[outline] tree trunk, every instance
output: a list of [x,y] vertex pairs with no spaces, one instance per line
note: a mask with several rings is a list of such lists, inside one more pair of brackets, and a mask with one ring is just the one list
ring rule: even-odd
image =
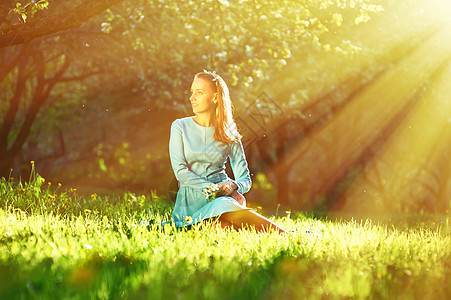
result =
[[18,67],[19,68],[16,87],[16,92],[9,102],[9,108],[0,130],[0,176],[7,178],[11,171],[12,166],[16,157],[20,152],[30,133],[31,128],[39,110],[48,98],[53,87],[61,80],[63,75],[70,65],[70,60],[66,57],[64,64],[52,78],[48,79],[45,78],[45,66],[46,62],[41,52],[35,51],[33,54],[33,59],[36,66],[36,85],[30,105],[26,111],[24,120],[17,135],[13,141],[9,142],[10,134],[14,124],[19,106],[20,97],[24,94],[26,80],[26,76],[28,57],[24,58],[20,63]]

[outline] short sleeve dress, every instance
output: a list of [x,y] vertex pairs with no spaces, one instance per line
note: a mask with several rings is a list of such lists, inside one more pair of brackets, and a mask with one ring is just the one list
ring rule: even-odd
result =
[[250,209],[238,203],[235,199],[226,196],[218,197],[210,202],[203,192],[211,183],[220,184],[232,180],[227,175],[225,169],[227,158],[229,158],[239,193],[243,194],[249,191],[251,186],[251,179],[242,144],[240,141],[235,143],[224,143],[213,140],[215,127],[205,127],[196,123],[192,117],[188,117],[175,120],[172,124],[169,145],[170,160],[176,178],[179,184],[179,188],[172,216],[176,227],[193,224],[209,218],[215,217],[227,212]]

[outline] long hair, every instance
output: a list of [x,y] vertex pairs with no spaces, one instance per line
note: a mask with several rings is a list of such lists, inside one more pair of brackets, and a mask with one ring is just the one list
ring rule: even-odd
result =
[[233,119],[233,106],[230,97],[228,88],[224,80],[218,75],[214,72],[209,72],[204,70],[204,71],[196,74],[194,78],[201,78],[209,82],[212,90],[217,92],[218,96],[218,100],[216,108],[215,128],[214,139],[217,141],[227,143],[233,143],[239,141],[242,137],[239,133],[235,122]]

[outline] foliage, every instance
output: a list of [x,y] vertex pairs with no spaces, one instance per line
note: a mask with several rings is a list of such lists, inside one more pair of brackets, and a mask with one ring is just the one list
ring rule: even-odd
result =
[[[0,63],[8,68],[0,69],[0,84],[5,105],[0,108],[0,118],[5,119],[4,134],[0,135],[1,144],[14,146],[0,151],[3,157],[8,157],[0,167],[2,177],[9,172],[13,160],[21,150],[34,156],[35,161],[41,158],[35,153],[46,153],[42,159],[60,152],[49,139],[57,130],[60,141],[77,129],[68,127],[93,122],[99,123],[121,110],[136,116],[148,111],[154,114],[168,110],[187,111],[186,101],[192,74],[204,68],[215,69],[229,81],[236,106],[245,105],[259,87],[260,83],[271,78],[271,73],[291,64],[297,57],[307,52],[333,51],[350,54],[358,50],[350,38],[334,40],[326,35],[348,27],[356,27],[357,19],[366,21],[381,8],[370,0],[358,1],[239,1],[148,1],[123,1],[107,10],[102,14],[85,22],[82,27],[38,38],[29,43],[0,50]],[[29,1],[14,8],[13,13],[27,13],[28,19],[43,24],[52,16],[69,11],[83,2],[87,8],[92,1],[41,1],[34,3]],[[17,1],[9,1],[9,10],[0,11],[0,26],[6,27],[13,23],[14,14],[8,13]],[[79,157],[78,153],[91,152],[101,141],[83,148],[58,147],[69,151],[66,157]],[[124,167],[119,166],[117,172],[108,172],[116,183],[130,172],[120,172]],[[129,139],[109,144],[114,153],[124,142],[132,144]],[[98,111],[95,121],[81,107]],[[39,8],[48,7],[45,12],[32,14],[39,3]],[[113,132],[118,130],[118,126],[106,129]],[[116,166],[104,165],[111,169]],[[60,103],[72,103],[66,106]],[[26,142],[30,135],[34,137]]]
[[[169,224],[164,227],[154,224],[147,227],[139,225],[142,219],[154,218],[158,221],[167,216],[167,208],[156,199],[126,194],[111,203],[112,198],[101,198],[96,195],[83,199],[72,191],[53,190],[43,178],[33,173],[29,182],[23,185],[0,179],[0,273],[3,279],[0,283],[0,296],[4,299],[43,298],[111,299],[116,298],[145,299],[195,299],[284,299],[365,298],[444,299],[450,296],[449,283],[451,274],[449,245],[451,229],[448,218],[438,219],[438,223],[417,224],[398,228],[370,222],[313,220],[301,214],[292,217],[289,211],[286,216],[273,220],[290,230],[299,230],[298,234],[278,235],[274,233],[258,234],[251,230],[237,232],[219,229],[211,224],[203,224],[188,230],[177,230]],[[323,238],[302,234],[304,229],[312,229],[323,233]]]
[[[41,106],[25,143],[13,151],[16,158],[15,171],[28,170],[28,160],[39,160],[44,175],[79,184],[96,184],[108,188],[148,187],[150,181],[163,194],[170,178],[162,178],[170,172],[167,156],[168,121],[188,112],[187,97],[192,74],[204,68],[215,69],[228,80],[238,113],[242,112],[263,88],[285,109],[286,115],[295,113],[306,120],[302,127],[292,123],[284,140],[281,134],[267,142],[267,157],[258,156],[262,151],[249,157],[267,166],[251,169],[255,173],[253,193],[261,187],[258,199],[290,199],[275,193],[286,190],[278,181],[291,185],[286,178],[289,172],[273,176],[266,168],[281,162],[280,148],[294,148],[301,127],[309,131],[330,119],[357,93],[384,71],[390,69],[430,34],[431,20],[448,18],[445,9],[439,14],[422,0],[411,0],[400,3],[385,0],[343,1],[308,0],[296,1],[124,1],[78,27],[37,39],[25,46],[11,47],[0,52],[0,119],[5,119],[9,103],[19,103],[16,118],[5,139],[0,139],[0,149],[13,143],[29,115],[31,99],[39,99]],[[81,3],[95,3],[87,0],[49,1],[48,9],[29,16],[27,21],[45,22],[47,16],[69,11]],[[16,15],[7,13],[18,1],[12,0],[0,14],[0,27],[14,23]],[[58,79],[46,97],[35,97],[52,78]],[[2,79],[3,72],[13,61],[21,61]],[[22,85],[18,77],[19,73],[26,75],[26,82]],[[0,175],[8,174],[12,165],[8,164]],[[298,188],[316,198],[317,193]],[[268,182],[274,186],[271,190],[264,189]],[[0,150],[0,161],[7,156]],[[65,71],[61,77],[54,77],[60,71]],[[299,194],[291,192],[299,203]]]
[[14,13],[19,15],[22,19],[25,23],[28,17],[29,16],[33,17],[35,13],[39,11],[39,10],[43,10],[48,8],[49,2],[46,0],[40,0],[37,2],[33,1],[25,4],[26,5],[23,5],[19,2],[16,3],[16,7],[10,10],[10,13]]
[[325,37],[328,32],[335,32],[343,27],[356,26],[355,19],[369,20],[371,15],[380,11],[381,7],[369,1],[276,1],[182,1],[166,2],[154,0],[141,2],[140,5],[132,6],[125,2],[108,10],[106,15],[99,17],[102,31],[117,39],[124,40],[123,45],[130,45],[134,51],[128,51],[126,57],[122,58],[137,76],[133,89],[144,97],[157,101],[157,107],[165,107],[178,106],[187,99],[187,89],[194,73],[205,68],[218,71],[228,82],[237,103],[249,100],[259,87],[259,82],[269,79],[271,73],[279,70],[293,61],[299,56],[311,51],[332,51],[349,54],[356,52],[358,48],[349,40],[335,40]]

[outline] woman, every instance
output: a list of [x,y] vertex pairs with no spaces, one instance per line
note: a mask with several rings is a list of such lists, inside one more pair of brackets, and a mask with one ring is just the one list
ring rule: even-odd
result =
[[[172,125],[169,146],[171,164],[179,184],[179,188],[173,213],[173,219],[177,227],[189,225],[208,219],[217,220],[222,227],[230,227],[236,230],[248,226],[253,226],[258,231],[265,231],[274,230],[278,232],[286,232],[266,218],[246,207],[245,199],[242,195],[250,190],[251,180],[249,171],[239,134],[232,116],[232,106],[227,85],[219,75],[205,71],[196,74],[192,83],[190,100],[195,116],[175,120]],[[225,171],[225,163],[229,157],[235,180],[230,180]],[[216,196],[212,191],[217,188]]]

